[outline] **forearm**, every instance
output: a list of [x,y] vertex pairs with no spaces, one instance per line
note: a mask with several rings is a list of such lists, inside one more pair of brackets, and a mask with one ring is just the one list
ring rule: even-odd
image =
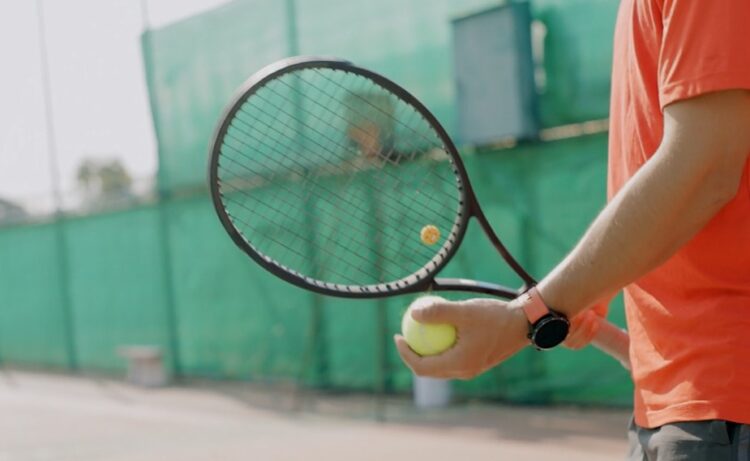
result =
[[539,285],[539,291],[546,303],[571,316],[589,307],[662,264],[704,227],[738,192],[750,149],[750,92],[739,90],[714,93],[676,103],[665,108],[663,141],[658,150],[625,185],[600,214],[575,248]]
[[600,214],[576,247],[540,284],[540,292],[549,305],[571,315],[594,304],[664,262],[710,221],[732,196],[733,180],[725,178],[727,183],[721,184],[720,171],[696,171],[692,164],[673,161],[676,156],[657,153],[628,183]]

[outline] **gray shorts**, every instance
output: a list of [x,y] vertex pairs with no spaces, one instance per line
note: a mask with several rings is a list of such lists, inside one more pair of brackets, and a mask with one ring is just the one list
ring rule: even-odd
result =
[[721,420],[673,423],[652,429],[647,429],[637,426],[631,418],[628,435],[629,441],[629,450],[627,461],[750,461],[750,426]]

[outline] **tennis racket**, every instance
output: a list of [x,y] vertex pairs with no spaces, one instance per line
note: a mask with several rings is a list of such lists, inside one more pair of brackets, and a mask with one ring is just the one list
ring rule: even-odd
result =
[[[218,217],[235,244],[266,270],[297,286],[327,295],[352,298],[374,298],[428,291],[453,291],[479,293],[512,300],[537,283],[510,254],[487,220],[474,193],[458,151],[438,120],[411,94],[387,78],[343,60],[314,57],[294,57],[271,64],[253,75],[243,86],[223,114],[213,139],[209,168],[210,191]],[[475,220],[494,247],[523,283],[518,289],[469,279],[437,277],[459,248],[470,221]],[[628,335],[622,330],[603,319],[593,344],[628,366]]]

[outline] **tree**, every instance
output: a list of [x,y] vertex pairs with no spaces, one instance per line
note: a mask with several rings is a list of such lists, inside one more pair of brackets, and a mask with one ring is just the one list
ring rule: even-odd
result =
[[83,192],[84,205],[90,208],[100,208],[119,204],[132,198],[132,179],[126,168],[122,164],[119,159],[97,159],[87,158],[82,161],[76,172],[76,179]]
[[26,210],[19,204],[0,198],[0,224],[16,223],[22,221],[28,217]]

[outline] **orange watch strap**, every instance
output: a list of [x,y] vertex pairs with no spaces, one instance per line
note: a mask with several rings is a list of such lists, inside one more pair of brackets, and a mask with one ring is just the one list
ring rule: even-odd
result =
[[522,308],[530,324],[534,325],[539,320],[546,315],[550,313],[550,309],[546,305],[542,299],[536,287],[532,288],[522,295],[522,301],[523,303]]

